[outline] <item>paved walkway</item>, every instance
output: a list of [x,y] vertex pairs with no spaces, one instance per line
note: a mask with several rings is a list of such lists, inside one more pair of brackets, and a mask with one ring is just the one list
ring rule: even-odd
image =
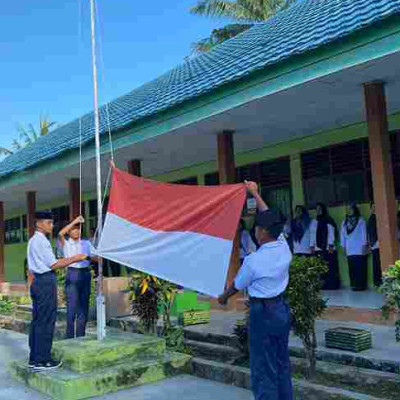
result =
[[[249,400],[253,399],[251,392],[246,390],[209,381],[185,375],[163,381],[158,383],[113,393],[104,396],[92,398],[99,400],[132,400],[136,399],[145,400],[175,400],[179,397],[186,400],[202,400],[207,399],[230,400]],[[49,398],[33,390],[27,388],[22,384],[13,380],[7,370],[7,365],[12,360],[27,358],[27,336],[22,334],[4,330],[0,330],[0,400],[47,400]]]

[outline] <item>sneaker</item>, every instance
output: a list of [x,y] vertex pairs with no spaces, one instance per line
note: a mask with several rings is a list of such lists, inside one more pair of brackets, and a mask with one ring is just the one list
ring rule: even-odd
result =
[[33,361],[29,360],[28,364],[28,368],[31,369],[33,369],[34,368],[36,363]]
[[40,363],[35,363],[33,370],[35,372],[44,371],[55,370],[62,366],[63,362],[61,361],[49,360],[51,361]]

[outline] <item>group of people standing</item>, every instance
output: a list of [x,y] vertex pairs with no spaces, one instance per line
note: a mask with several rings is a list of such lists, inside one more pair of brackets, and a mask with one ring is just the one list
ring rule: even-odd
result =
[[340,288],[340,278],[336,243],[339,242],[347,261],[351,288],[355,291],[362,291],[368,288],[368,255],[372,253],[373,265],[373,278],[375,286],[380,286],[382,281],[376,217],[374,203],[370,205],[371,212],[368,222],[363,218],[357,205],[353,203],[347,207],[346,214],[339,231],[337,226],[324,204],[318,203],[316,210],[316,219],[311,219],[307,209],[303,206],[296,206],[295,216],[286,226],[286,233],[292,243],[293,253],[305,256],[321,256],[327,263],[330,269],[324,278],[324,290],[334,290]]
[[[312,219],[306,206],[296,206],[294,216],[288,219],[284,229],[284,233],[287,239],[293,254],[308,257],[317,256],[323,258],[330,268],[323,278],[323,290],[337,290],[341,287],[338,258],[338,246],[340,245],[347,260],[351,288],[355,291],[362,291],[368,288],[368,256],[372,254],[373,272],[373,279],[375,286],[380,286],[382,282],[377,224],[374,203],[370,204],[370,216],[367,222],[361,215],[358,206],[354,203],[350,204],[347,208],[345,217],[339,229],[335,221],[329,214],[328,208],[322,203],[317,203],[316,208],[316,217]],[[242,222],[241,227],[241,244],[240,249],[241,259],[255,251],[256,247],[254,236],[251,231],[247,231]]]

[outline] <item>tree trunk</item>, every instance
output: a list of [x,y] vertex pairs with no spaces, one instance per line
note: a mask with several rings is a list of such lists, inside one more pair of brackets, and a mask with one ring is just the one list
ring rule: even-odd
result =
[[315,330],[309,335],[306,335],[302,340],[305,351],[306,358],[307,364],[307,368],[305,372],[305,375],[306,379],[310,380],[314,378],[316,370],[316,359],[315,352],[317,345]]

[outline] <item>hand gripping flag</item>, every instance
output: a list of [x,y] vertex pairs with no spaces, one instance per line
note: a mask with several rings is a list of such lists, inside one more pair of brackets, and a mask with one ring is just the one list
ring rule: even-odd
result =
[[246,189],[244,184],[213,186],[192,186],[162,183],[134,176],[114,168],[109,204],[101,237],[96,252],[102,257],[194,290],[213,296],[218,296],[224,288],[234,240],[246,195]]

